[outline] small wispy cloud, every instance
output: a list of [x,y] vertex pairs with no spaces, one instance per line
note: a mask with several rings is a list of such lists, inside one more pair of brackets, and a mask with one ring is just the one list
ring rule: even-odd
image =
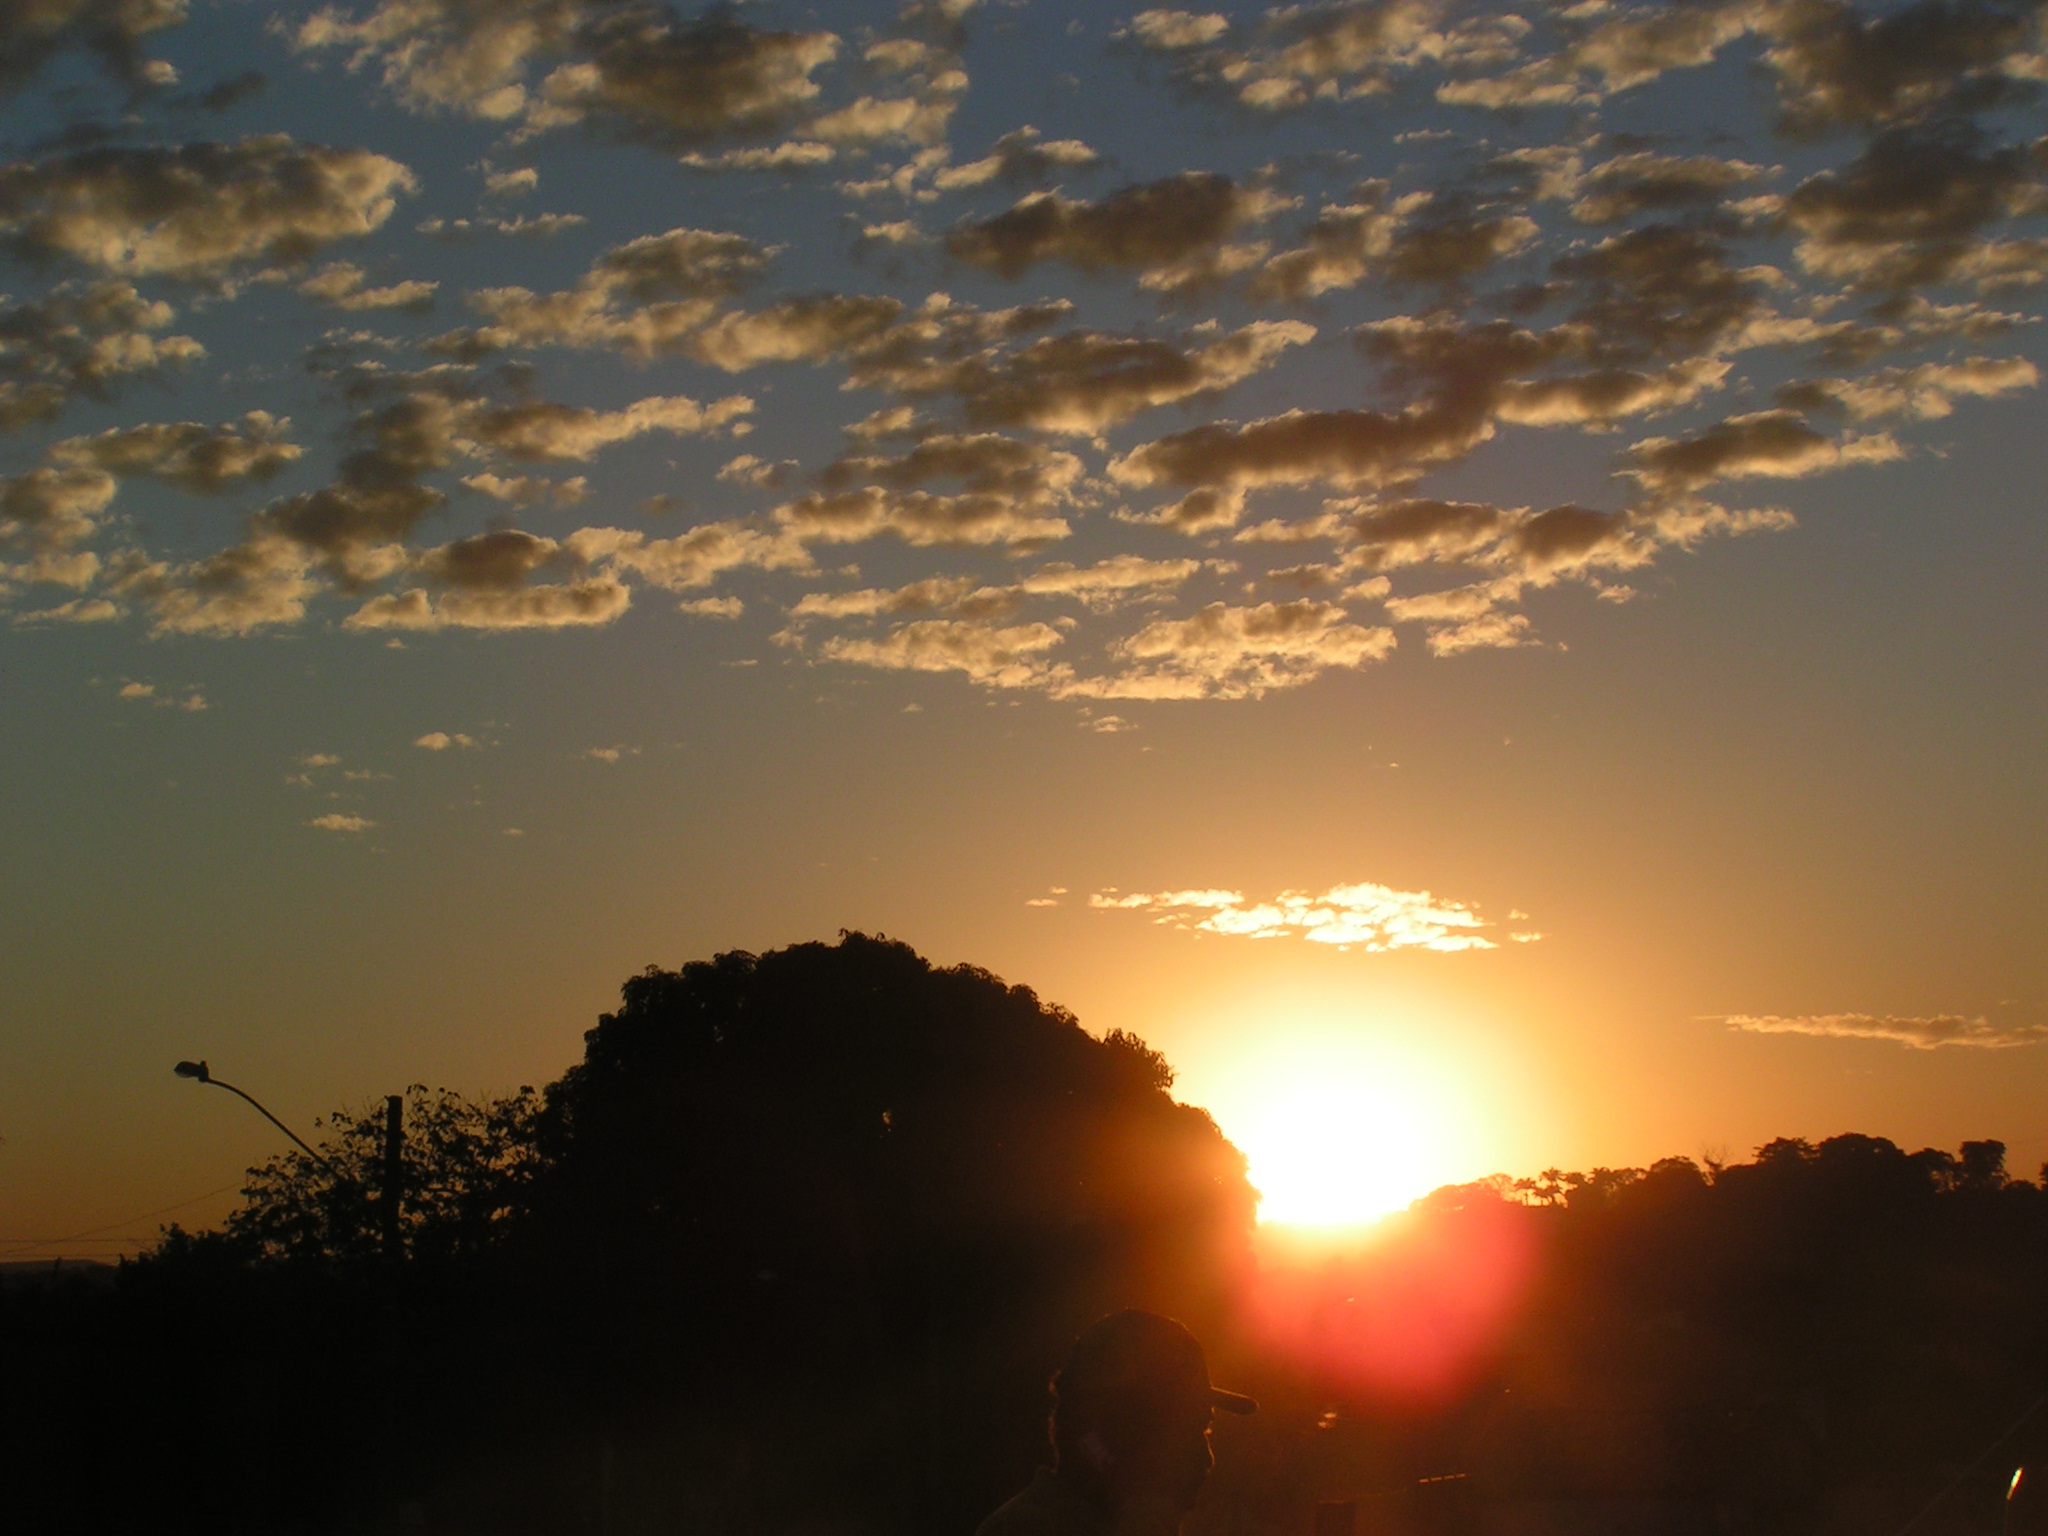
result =
[[1156,922],[1176,927],[1250,938],[1296,937],[1341,948],[1361,947],[1373,952],[1418,948],[1445,952],[1498,947],[1478,931],[1489,925],[1467,904],[1438,899],[1427,891],[1409,892],[1370,882],[1336,886],[1318,895],[1289,890],[1268,901],[1250,902],[1238,891],[1217,889],[1121,894],[1113,890],[1091,894],[1088,905],[1099,910],[1130,910],[1151,913]]
[[1889,1040],[1911,1049],[1932,1050],[1950,1046],[1995,1050],[2017,1048],[2048,1041],[2048,1024],[1999,1025],[1982,1016],[1972,1018],[1955,1014],[1928,1016],[1900,1016],[1845,1013],[1795,1016],[1749,1015],[1711,1016],[1736,1031],[1760,1034],[1787,1034],[1826,1038]]
[[170,691],[160,694],[155,684],[130,681],[122,685],[116,695],[120,699],[150,703],[156,707],[177,709],[189,712],[203,711],[210,707],[199,685],[187,685],[182,694]]
[[610,765],[616,765],[625,757],[638,755],[640,750],[637,746],[622,745],[596,746],[585,749],[580,755],[586,758]]
[[375,826],[376,822],[357,815],[334,812],[310,819],[305,825],[321,830],[352,834],[359,833]]
[[479,744],[475,738],[465,734],[434,731],[417,738],[413,745],[430,751],[441,752],[451,747],[472,748]]

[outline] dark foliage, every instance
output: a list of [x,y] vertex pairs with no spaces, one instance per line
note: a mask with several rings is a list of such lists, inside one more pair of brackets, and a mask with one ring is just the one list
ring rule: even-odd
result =
[[474,1103],[447,1092],[409,1094],[403,1264],[386,1262],[379,1227],[381,1113],[331,1116],[320,1163],[291,1152],[252,1172],[243,1206],[219,1234],[171,1234],[102,1300],[51,1288],[0,1295],[0,1340],[37,1337],[26,1381],[61,1381],[56,1403],[7,1439],[45,1530],[117,1530],[143,1510],[152,1532],[307,1529],[417,1499],[439,1518],[493,1531],[578,1529],[602,1483],[615,1507],[658,1506],[722,1528],[829,1520],[843,1528],[959,1530],[1036,1459],[1045,1365],[1081,1325],[1112,1305],[1145,1304],[1216,1322],[1243,1261],[1254,1207],[1242,1160],[1202,1111],[1173,1103],[1165,1061],[1131,1036],[1089,1037],[1070,1015],[974,967],[935,968],[903,945],[851,933],[840,941],[645,972],[587,1036],[585,1059],[545,1091]]

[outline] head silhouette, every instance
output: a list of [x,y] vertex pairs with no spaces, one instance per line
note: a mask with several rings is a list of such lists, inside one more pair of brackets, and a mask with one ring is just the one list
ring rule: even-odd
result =
[[1216,1408],[1242,1415],[1256,1410],[1253,1399],[1212,1386],[1202,1346],[1181,1323],[1149,1312],[1128,1310],[1102,1318],[1082,1333],[1052,1380],[1051,1434],[1059,1472],[1089,1485],[1115,1506],[1144,1498],[1183,1512],[1192,1507],[1214,1463],[1208,1435]]

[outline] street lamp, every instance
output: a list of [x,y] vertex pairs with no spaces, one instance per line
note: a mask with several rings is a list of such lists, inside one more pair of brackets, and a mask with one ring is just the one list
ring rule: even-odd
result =
[[343,1177],[332,1163],[316,1151],[251,1095],[232,1084],[211,1075],[208,1065],[204,1060],[196,1062],[186,1060],[176,1063],[173,1070],[175,1075],[205,1084],[221,1087],[239,1096],[254,1107],[317,1163],[337,1178]]
[[[395,1263],[402,1258],[401,1192],[403,1177],[403,1097],[397,1094],[386,1097],[385,1129],[379,1211],[382,1246],[387,1259]],[[206,1061],[181,1060],[174,1065],[174,1075],[227,1089],[249,1103],[337,1181],[349,1182],[349,1178],[243,1089],[213,1076]]]

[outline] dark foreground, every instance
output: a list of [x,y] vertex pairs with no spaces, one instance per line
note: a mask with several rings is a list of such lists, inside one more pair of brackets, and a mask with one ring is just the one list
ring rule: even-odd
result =
[[1443,1190],[1356,1251],[1305,1255],[1258,1249],[1242,1160],[1201,1111],[1173,1103],[1165,1062],[1129,1037],[1089,1038],[1071,1017],[975,969],[935,970],[903,946],[857,936],[634,977],[573,1068],[548,1089],[481,1103],[417,1089],[410,1097],[397,1246],[385,1226],[378,1122],[338,1115],[327,1129],[332,1175],[296,1153],[254,1173],[244,1206],[221,1233],[177,1233],[112,1277],[8,1274],[0,1284],[0,1526],[25,1532],[272,1533],[416,1528],[469,1533],[860,1533],[961,1536],[1027,1477],[1042,1451],[1045,1373],[1083,1323],[1125,1304],[1177,1314],[1209,1342],[1218,1375],[1262,1398],[1258,1417],[1218,1425],[1218,1466],[1191,1536],[1902,1536],[1993,1536],[2013,1467],[2047,1448],[2048,1354],[2048,1192],[2008,1174],[1996,1142],[1912,1153],[1867,1136],[1770,1143],[1748,1163],[1562,1174]]

